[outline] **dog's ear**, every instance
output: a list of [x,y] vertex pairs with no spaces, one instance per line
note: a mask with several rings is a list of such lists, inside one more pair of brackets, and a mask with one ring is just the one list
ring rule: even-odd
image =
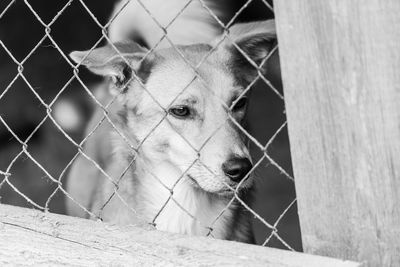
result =
[[236,24],[229,29],[229,39],[224,40],[223,44],[224,48],[228,50],[230,57],[230,65],[235,73],[236,76],[245,82],[248,83],[252,82],[258,75],[258,67],[262,74],[265,74],[267,65],[265,60],[276,44],[276,33],[274,20],[267,20],[258,22],[244,23]]
[[114,93],[125,89],[128,81],[132,80],[131,79],[134,71],[139,78],[143,79],[146,77],[141,77],[140,74],[145,75],[142,70],[143,69],[142,65],[148,65],[149,58],[143,59],[146,54],[147,50],[135,43],[131,42],[127,42],[123,43],[115,43],[113,46],[109,45],[89,51],[75,51],[70,54],[71,59],[78,64],[85,66],[94,73],[100,75],[107,77],[110,77],[114,84],[113,88],[119,90],[110,90]]

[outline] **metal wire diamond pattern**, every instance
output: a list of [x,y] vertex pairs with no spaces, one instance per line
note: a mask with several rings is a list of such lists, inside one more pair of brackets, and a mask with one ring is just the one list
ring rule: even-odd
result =
[[[117,96],[105,105],[100,102],[79,76],[79,67],[81,63],[74,65],[51,35],[51,27],[71,4],[75,0],[69,0],[57,13],[47,25],[27,0],[23,1],[44,29],[44,35],[26,56],[20,62],[0,39],[0,46],[17,66],[17,74],[0,95],[0,100],[7,94],[17,79],[21,78],[41,104],[46,110],[46,115],[26,139],[21,140],[0,114],[0,122],[21,145],[21,150],[12,160],[6,170],[0,170],[0,176],[4,177],[0,182],[0,188],[6,183],[30,204],[41,210],[48,211],[49,204],[57,192],[61,191],[65,196],[73,201],[83,210],[93,218],[102,219],[101,213],[113,197],[119,198],[130,211],[136,214],[136,212],[118,192],[120,183],[125,177],[128,170],[136,160],[141,160],[135,156],[124,169],[118,177],[111,177],[98,163],[85,153],[83,147],[86,142],[103,123],[109,123],[117,134],[122,138],[134,155],[138,151],[155,129],[164,121],[171,124],[168,120],[168,107],[164,108],[140,81],[135,72],[131,80],[138,80],[144,92],[149,95],[152,99],[165,113],[160,122],[155,125],[139,144],[135,147],[113,121],[110,117],[109,108],[116,100]],[[229,41],[258,71],[258,77],[248,85],[240,96],[229,106],[220,99],[221,104],[229,115],[237,101],[249,91],[256,82],[263,81],[283,101],[283,96],[262,73],[261,67],[279,47],[275,46],[259,66],[234,42],[229,33],[229,27],[233,25],[237,18],[254,0],[249,0],[238,10],[228,23],[224,24],[213,12],[203,0],[190,0],[183,7],[169,23],[164,28],[156,19],[141,0],[136,0],[164,34],[155,46],[151,47],[142,60],[154,52],[162,41],[166,40],[193,72],[194,78],[171,102],[169,106],[197,79],[213,96],[217,97],[207,83],[201,76],[198,70],[208,57],[213,54],[219,45],[225,41]],[[221,37],[210,50],[195,67],[186,59],[184,55],[168,36],[168,29],[193,1],[198,1],[223,30]],[[74,80],[78,81],[89,97],[103,112],[103,116],[94,127],[79,143],[75,142],[53,117],[52,108],[65,90]],[[45,103],[24,74],[24,63],[33,55],[46,39],[50,41],[65,61],[72,69],[72,75],[49,104]],[[82,156],[104,175],[114,186],[114,190],[97,215],[91,212],[72,197],[64,187],[63,179],[71,166],[78,156]],[[59,131],[78,151],[57,177],[53,177],[32,155],[28,150],[30,139],[47,120],[51,121]],[[200,224],[209,231],[207,236],[212,236],[213,228],[215,224],[236,200],[247,209],[254,217],[271,230],[263,245],[267,245],[272,237],[276,237],[284,246],[293,251],[293,249],[278,233],[277,227],[284,216],[295,204],[296,198],[291,202],[274,223],[269,223],[250,207],[239,195],[239,189],[261,163],[266,160],[278,169],[284,176],[293,181],[293,177],[274,160],[268,153],[268,149],[275,139],[287,125],[286,121],[281,125],[267,143],[263,145],[247,131],[231,116],[225,123],[232,122],[264,155],[256,162],[251,170],[235,189],[226,184],[234,194],[228,204],[213,220],[211,225]],[[56,189],[52,192],[44,206],[37,204],[13,184],[11,170],[15,163],[22,155],[26,155],[36,166],[42,170],[51,181],[57,185]],[[86,57],[104,40],[110,45],[121,58],[128,62],[109,38],[107,30],[114,20],[131,1],[126,1],[110,20],[103,26],[83,0],[77,0],[82,7],[102,31],[102,35],[88,51]],[[189,216],[197,221],[194,215],[183,207],[173,196],[174,190],[177,185],[195,163],[199,163],[215,176],[212,170],[198,158],[186,170],[171,187],[166,186],[151,170],[147,170],[170,194],[165,203],[150,223],[156,227],[156,220],[168,203],[172,201],[178,206]],[[183,140],[192,148],[195,153],[200,154],[202,149],[213,136],[225,124],[221,124],[206,140],[198,150],[185,137],[178,133]],[[0,20],[16,1],[12,0],[0,14]],[[272,6],[264,0],[262,1],[268,9],[273,10]]]

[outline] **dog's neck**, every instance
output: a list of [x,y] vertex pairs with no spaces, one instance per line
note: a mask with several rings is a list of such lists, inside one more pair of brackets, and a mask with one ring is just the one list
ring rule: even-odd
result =
[[[224,210],[231,198],[223,197],[209,193],[195,187],[187,177],[183,176],[168,162],[152,162],[136,161],[135,176],[137,180],[137,207],[140,213],[155,224],[157,229],[165,231],[195,235],[201,235],[203,236],[208,235],[211,227],[213,229],[210,235],[223,239],[229,238],[231,234],[232,221],[236,207],[233,205]],[[176,180],[180,177],[179,181]]]

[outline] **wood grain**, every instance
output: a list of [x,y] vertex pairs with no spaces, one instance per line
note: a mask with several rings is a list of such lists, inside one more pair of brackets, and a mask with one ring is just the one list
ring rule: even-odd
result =
[[334,0],[330,1],[310,0],[275,1],[276,19],[289,132],[304,250],[309,253],[368,262],[369,266],[400,266],[400,76],[400,0],[364,0]]
[[35,210],[4,205],[0,205],[0,266],[30,265],[34,266],[41,265],[52,266],[56,265],[81,266],[279,266],[359,266],[353,262],[347,262],[328,258],[234,242],[202,237],[192,237],[145,229],[133,226],[124,227],[77,218],[60,215],[45,213]]

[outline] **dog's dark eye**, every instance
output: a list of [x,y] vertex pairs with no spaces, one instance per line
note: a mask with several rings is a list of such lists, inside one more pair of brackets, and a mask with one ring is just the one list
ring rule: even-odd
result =
[[237,111],[241,110],[246,107],[248,101],[247,97],[243,97],[239,99],[233,107],[232,109],[233,111]]
[[180,118],[184,118],[190,116],[191,114],[189,107],[185,106],[177,106],[179,107],[174,107],[170,109],[169,108],[169,113],[173,115],[175,117]]

